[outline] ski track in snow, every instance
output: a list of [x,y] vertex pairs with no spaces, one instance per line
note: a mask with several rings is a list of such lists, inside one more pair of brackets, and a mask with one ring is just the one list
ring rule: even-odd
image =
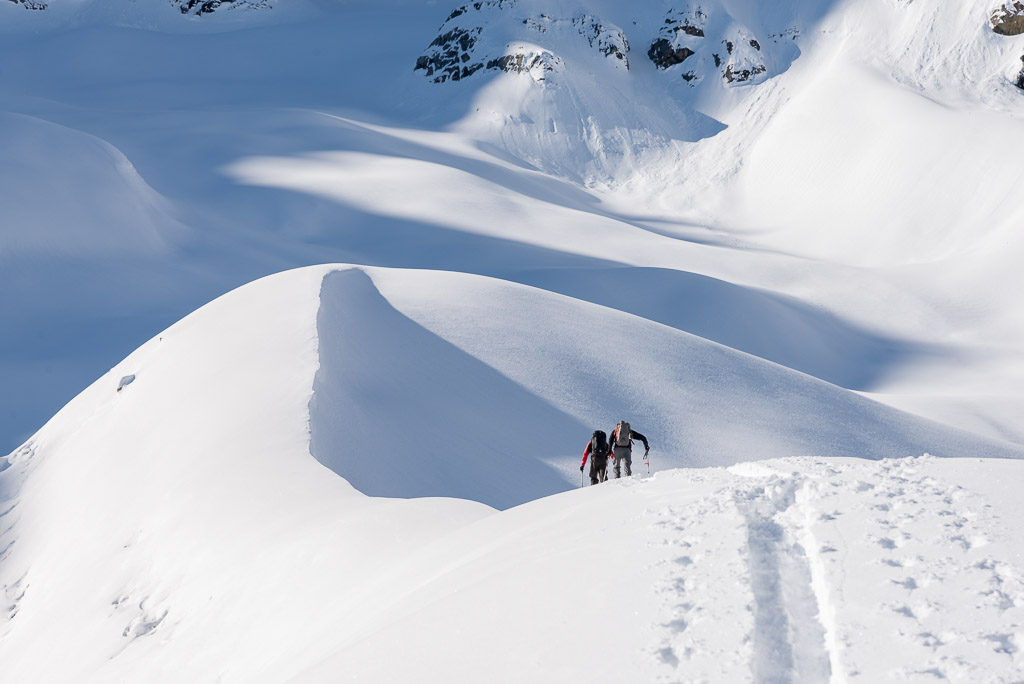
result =
[[736,491],[736,503],[744,518],[747,530],[747,550],[751,584],[755,601],[754,660],[752,666],[756,682],[828,681],[830,673],[829,657],[825,650],[824,630],[818,617],[820,611],[812,588],[810,567],[807,555],[798,540],[803,536],[799,523],[785,523],[786,515],[796,503],[796,493],[803,477],[795,475],[783,478],[773,477],[766,483]]
[[[755,462],[691,477],[695,486],[706,477],[730,477],[708,495],[685,505],[668,505],[658,513],[654,545],[667,548],[656,587],[665,611],[652,652],[662,669],[661,682],[834,683],[896,681],[995,682],[1009,684],[1024,681],[1024,587],[1018,561],[992,553],[986,532],[1000,527],[984,499],[961,486],[940,481],[924,472],[931,457],[839,466],[819,461],[788,475]],[[1005,658],[1005,668],[991,668],[993,653]]]

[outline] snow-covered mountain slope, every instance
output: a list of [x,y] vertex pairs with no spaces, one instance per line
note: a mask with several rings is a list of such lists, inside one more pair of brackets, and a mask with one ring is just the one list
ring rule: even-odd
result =
[[[850,2],[646,4],[612,2],[482,3],[448,19],[459,8],[417,3],[275,3],[273,8],[183,15],[173,4],[55,2],[43,13],[4,2],[0,103],[11,138],[33,141],[2,157],[3,244],[47,241],[56,248],[5,260],[0,276],[16,297],[0,300],[0,320],[14,334],[1,340],[4,394],[0,423],[8,448],[17,446],[83,386],[152,334],[225,291],[284,268],[334,261],[472,272],[539,286],[663,322],[957,426],[1020,443],[1023,322],[1014,298],[1020,287],[1020,213],[1011,197],[1022,180],[1012,152],[1020,136],[1021,92],[1013,85],[1024,38],[992,32],[986,2],[943,5]],[[418,64],[438,37],[457,29],[480,31],[466,62],[485,66],[459,81],[434,82]],[[485,67],[528,44],[557,56],[565,67],[537,81],[527,72]],[[748,35],[767,70],[748,81],[728,81],[722,49],[744,43],[732,33]],[[119,239],[105,259],[67,249],[86,229]],[[43,192],[63,177],[62,167],[93,178],[88,195]],[[693,54],[665,69],[649,53],[662,39]],[[117,254],[159,233],[159,249],[145,258]],[[78,162],[68,168],[63,149],[74,149]]]
[[[62,411],[28,444],[6,460],[2,583],[8,600],[0,655],[8,681],[214,681],[222,674],[243,682],[265,674],[268,662],[286,668],[279,655],[302,645],[294,630],[316,633],[321,617],[332,623],[344,612],[341,588],[372,579],[422,543],[490,512],[482,505],[452,499],[422,503],[365,498],[308,456],[308,406],[317,360],[316,318],[322,273],[299,272],[282,285],[262,280],[196,313],[139,349],[123,363],[136,378],[121,388],[120,367],[97,382]],[[173,627],[177,644],[168,651],[161,635]],[[246,655],[239,661],[229,655],[241,644]]]
[[[420,574],[422,560],[444,563],[445,572],[374,616],[373,626],[340,644],[333,654],[291,681],[297,684],[332,681],[341,673],[358,680],[391,681],[408,677],[430,681],[646,681],[761,682],[1018,681],[1024,667],[1019,651],[1022,585],[1015,555],[1021,540],[1019,497],[1005,483],[1018,475],[1019,462],[907,460],[887,461],[788,459],[746,467],[661,473],[651,481],[618,483],[545,499],[486,519],[454,534],[430,554],[411,561],[412,574]],[[458,549],[484,547],[467,559]]]
[[[852,0],[665,2],[493,0],[467,4],[314,0],[219,3],[59,0],[0,4],[0,439],[15,450],[0,463],[0,669],[6,681],[319,682],[354,676],[373,681],[1021,681],[1020,507],[1014,489],[1024,437],[1024,337],[1019,156],[1024,94],[1017,85],[1024,42],[997,0],[938,4]],[[579,453],[589,434],[623,417],[651,438],[654,476],[577,491]]]
[[[477,275],[347,267],[305,268],[258,281],[216,300],[143,345],[62,410],[31,441],[4,460],[0,579],[7,601],[0,639],[0,661],[11,681],[327,681],[356,674],[371,681],[476,679],[561,681],[570,676],[612,682],[633,671],[649,681],[681,671],[714,681],[760,681],[794,671],[820,682],[829,670],[873,682],[882,674],[936,669],[955,681],[1013,681],[1022,664],[1016,654],[1021,587],[1012,551],[1022,542],[1014,480],[1020,466],[1013,450],[896,412],[820,381],[611,309]],[[645,417],[655,471],[678,465],[726,465],[790,452],[810,458],[661,473],[655,478],[559,494],[499,514],[467,497],[500,507],[575,488],[580,447],[592,426],[610,423],[623,412]],[[870,462],[841,456],[919,455],[932,447],[961,458]],[[596,623],[622,628],[611,656],[603,639],[582,638]],[[603,362],[624,341],[635,353],[615,367]],[[661,382],[629,394],[638,377]],[[618,330],[623,338],[579,334],[593,330]],[[516,334],[527,319],[537,325],[534,335]],[[959,587],[980,597],[966,609]],[[401,643],[409,658],[384,657]]]

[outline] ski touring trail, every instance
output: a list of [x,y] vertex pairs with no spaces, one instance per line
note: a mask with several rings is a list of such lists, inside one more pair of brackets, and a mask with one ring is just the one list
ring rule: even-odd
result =
[[654,587],[664,611],[651,655],[660,665],[661,682],[766,682],[791,684],[906,681],[991,682],[1010,684],[1024,678],[1024,588],[1019,558],[1012,552],[1011,531],[984,496],[944,475],[951,465],[960,471],[971,464],[927,457],[880,461],[787,459],[697,471],[685,475],[692,496],[659,509],[650,544],[661,550]]

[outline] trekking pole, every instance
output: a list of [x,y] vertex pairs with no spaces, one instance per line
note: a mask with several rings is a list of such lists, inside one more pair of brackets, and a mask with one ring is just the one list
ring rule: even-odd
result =
[[644,460],[647,465],[648,473],[648,477],[650,477],[650,466],[649,455],[649,451],[645,450]]

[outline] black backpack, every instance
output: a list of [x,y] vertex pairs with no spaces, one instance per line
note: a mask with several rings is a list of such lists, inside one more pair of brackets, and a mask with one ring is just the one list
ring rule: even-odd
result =
[[604,460],[609,456],[610,448],[605,432],[601,430],[595,430],[592,436],[591,445],[592,457],[596,460]]

